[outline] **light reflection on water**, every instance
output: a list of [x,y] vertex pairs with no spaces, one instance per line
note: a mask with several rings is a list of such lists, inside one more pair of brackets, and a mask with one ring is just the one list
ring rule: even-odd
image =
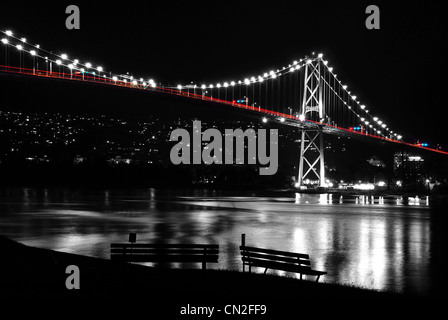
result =
[[138,241],[182,243],[220,243],[219,269],[241,270],[241,262],[239,253],[240,235],[245,232],[248,245],[310,254],[313,269],[328,271],[328,275],[323,277],[324,282],[336,282],[383,290],[400,291],[404,290],[425,293],[429,288],[430,261],[431,237],[430,213],[427,199],[420,199],[417,206],[416,200],[405,203],[397,198],[368,198],[368,202],[360,197],[346,198],[325,194],[298,194],[284,197],[234,196],[214,191],[183,190],[165,191],[152,189],[120,191],[83,191],[43,189],[0,190],[0,233],[29,245],[104,258],[109,258],[110,242],[126,242],[128,232],[138,232]]

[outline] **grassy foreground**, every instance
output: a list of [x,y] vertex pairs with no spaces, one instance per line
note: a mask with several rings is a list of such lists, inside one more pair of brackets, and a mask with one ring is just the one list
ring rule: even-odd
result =
[[[93,301],[97,305],[103,303],[108,306],[131,304],[140,305],[144,302],[145,307],[154,310],[168,305],[170,312],[177,314],[182,306],[191,305],[213,305],[217,306],[231,303],[246,304],[271,304],[270,312],[286,312],[303,305],[303,301],[349,301],[353,305],[353,300],[382,301],[407,301],[421,298],[413,296],[381,292],[334,284],[317,283],[272,275],[251,274],[234,271],[210,270],[204,271],[198,270],[165,269],[148,267],[132,264],[123,264],[105,260],[26,246],[0,236],[0,251],[2,255],[1,264],[0,297],[1,301],[37,301],[54,303],[67,301],[88,303]],[[65,272],[67,265],[77,265],[80,270],[80,290],[68,290],[64,284],[68,276]]]

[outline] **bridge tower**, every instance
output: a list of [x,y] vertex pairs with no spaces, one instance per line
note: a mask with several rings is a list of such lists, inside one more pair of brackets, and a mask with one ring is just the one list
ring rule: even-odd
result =
[[[301,144],[299,161],[298,186],[303,186],[305,180],[309,174],[313,174],[318,180],[321,187],[325,186],[324,148],[324,144],[322,126],[311,129],[301,128]],[[322,124],[325,116],[322,95],[322,88],[323,82],[321,79],[321,71],[322,59],[320,58],[308,59],[305,66],[304,83],[304,93],[299,115],[301,121],[312,120]]]

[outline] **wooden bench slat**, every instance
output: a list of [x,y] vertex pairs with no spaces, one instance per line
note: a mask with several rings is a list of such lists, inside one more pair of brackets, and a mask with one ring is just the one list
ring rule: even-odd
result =
[[279,269],[286,271],[285,268],[297,270],[301,270],[305,271],[307,270],[311,270],[311,266],[302,266],[295,264],[285,263],[281,262],[264,260],[260,259],[243,257],[242,260],[245,262],[249,263],[253,266],[266,267],[264,268],[275,269]]
[[129,247],[129,248],[111,248],[111,254],[150,254],[168,254],[166,255],[175,254],[191,254],[202,255],[206,254],[209,255],[214,254],[218,254],[220,250],[212,249],[208,249],[206,250],[198,248],[196,249],[183,249],[173,248],[175,249],[167,248],[156,248],[152,249],[142,248],[134,248]]
[[200,256],[190,255],[140,255],[111,255],[111,260],[119,261],[134,262],[160,262],[162,263],[167,262],[203,262],[218,263],[218,255],[204,255]]
[[137,243],[133,244],[127,243],[112,243],[110,248],[131,248],[129,247],[136,248],[196,248],[219,249],[219,245],[215,244],[163,244],[141,243]]
[[205,270],[207,263],[218,263],[219,248],[219,244],[182,244],[138,243],[111,243],[111,250],[110,259],[115,261],[124,262],[140,262],[163,263],[172,263],[176,262],[183,263],[202,263],[202,269]]
[[257,258],[269,260],[273,260],[292,263],[302,265],[310,265],[310,260],[301,259],[296,257],[296,258],[282,256],[265,254],[258,253],[250,251],[242,251],[241,253],[243,257],[253,258]]
[[283,251],[268,249],[254,247],[246,246],[240,246],[240,250],[243,251],[248,251],[264,253],[276,255],[280,255],[292,257],[296,257],[304,259],[309,259],[309,255],[308,254],[304,254],[291,252]]
[[249,263],[254,266],[271,269],[300,273],[308,275],[323,275],[328,273],[326,272],[313,270],[308,266],[302,266],[279,262],[248,258],[243,258],[243,261]]

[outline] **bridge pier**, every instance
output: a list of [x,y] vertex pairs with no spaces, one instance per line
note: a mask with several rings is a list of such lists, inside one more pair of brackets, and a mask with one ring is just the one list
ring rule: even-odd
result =
[[325,178],[324,153],[324,145],[323,134],[322,130],[301,130],[301,144],[299,162],[298,185],[303,186],[306,178],[310,173],[314,173],[319,181],[319,187],[326,187]]

